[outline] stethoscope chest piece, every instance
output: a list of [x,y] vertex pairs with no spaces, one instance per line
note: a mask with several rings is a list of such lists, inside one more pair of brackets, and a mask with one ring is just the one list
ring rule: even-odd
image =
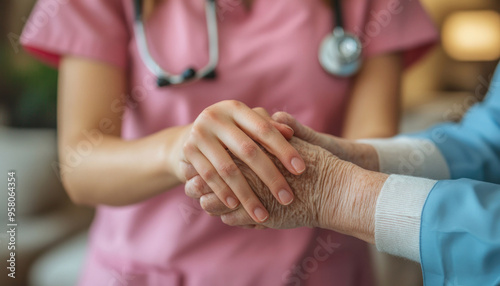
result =
[[320,64],[328,73],[342,77],[346,77],[354,75],[360,68],[362,63],[361,57],[362,47],[358,37],[352,34],[344,32],[343,28],[337,26],[332,33],[326,36],[320,46],[319,57]]

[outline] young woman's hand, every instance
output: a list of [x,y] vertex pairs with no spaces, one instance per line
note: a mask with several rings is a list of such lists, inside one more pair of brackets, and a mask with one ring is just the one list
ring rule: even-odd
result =
[[283,124],[273,122],[265,110],[261,109],[252,109],[240,102],[232,100],[230,101],[222,101],[207,108],[202,112],[191,126],[185,138],[181,160],[181,170],[185,180],[189,180],[198,175],[206,184],[206,189],[210,188],[228,208],[234,209],[241,203],[244,208],[255,222],[261,223],[267,220],[269,216],[268,212],[250,187],[247,181],[227,151],[229,151],[246,164],[269,189],[273,196],[283,205],[291,204],[295,196],[286,180],[276,166],[255,142],[259,143],[270,153],[277,157],[286,169],[294,175],[298,175],[305,171],[305,164],[299,153],[292,147],[283,134],[290,138],[294,132]]

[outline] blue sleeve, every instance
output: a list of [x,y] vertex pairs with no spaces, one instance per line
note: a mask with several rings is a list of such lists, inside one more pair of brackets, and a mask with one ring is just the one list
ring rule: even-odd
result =
[[500,186],[466,179],[441,181],[436,184],[430,193],[423,208],[421,224],[420,253],[425,285],[500,285]]
[[467,178],[500,184],[500,70],[500,65],[499,65],[490,85],[489,91],[484,101],[471,107],[461,122],[456,124],[452,123],[441,124],[421,133],[410,135],[416,137],[428,139],[434,142],[443,155],[449,168],[452,179]]

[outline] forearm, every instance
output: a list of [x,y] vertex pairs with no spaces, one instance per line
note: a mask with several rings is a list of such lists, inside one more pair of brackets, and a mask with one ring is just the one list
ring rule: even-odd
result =
[[340,232],[360,239],[370,243],[375,243],[378,250],[394,255],[403,257],[420,262],[420,227],[423,208],[429,194],[436,182],[432,180],[398,175],[390,175],[364,170],[347,162],[342,162],[329,171],[330,182],[327,188],[322,191],[327,194],[324,198],[323,208],[327,211],[320,211],[320,227]]
[[381,138],[394,136],[397,133],[400,114],[400,90],[401,68],[401,55],[397,53],[390,53],[373,57],[366,60],[360,73],[355,77],[347,108],[346,115],[341,136],[348,139],[371,138]]
[[388,175],[380,173],[364,170],[353,164],[343,161],[338,160],[337,163],[328,169],[328,178],[326,187],[323,191],[325,195],[323,199],[323,210],[319,212],[324,219],[320,219],[320,227],[343,233],[371,243],[375,243],[375,212],[378,196],[384,184],[388,177]]
[[352,140],[339,138],[325,133],[321,133],[314,142],[314,144],[318,145],[345,161],[350,162],[367,170],[379,172],[379,160],[377,150],[370,144],[366,144],[362,142],[356,142]]
[[135,100],[133,89],[129,91],[126,70],[109,64],[79,57],[65,56],[61,61],[59,68],[58,109],[58,139],[60,178],[72,200],[79,204],[94,205],[102,204],[113,205],[123,205],[135,203],[151,197],[180,184],[179,166],[172,163],[172,155],[182,155],[182,139],[188,128],[184,127],[170,128],[137,140],[126,141],[121,138],[122,120],[127,104]]
[[353,119],[354,115],[348,116],[351,118],[346,123],[342,130],[341,137],[344,138],[354,140],[364,138],[386,138],[394,136],[398,133],[399,127],[398,125],[400,120],[399,109],[399,101],[394,103],[393,103],[388,107],[378,112],[374,111],[371,117],[366,111],[358,116],[363,118]]
[[339,209],[344,210],[343,216],[347,223],[343,224],[349,234],[353,236],[370,243],[375,243],[375,213],[378,196],[389,175],[373,172],[369,172],[362,170],[358,170],[359,175],[353,177],[352,186],[353,192],[343,193],[343,197],[341,200],[343,203]]
[[[182,148],[180,139],[186,133],[186,127],[176,127],[167,129],[147,137],[135,140],[127,141],[113,135],[102,135],[101,140],[92,142],[86,137],[78,137],[71,141],[60,140],[59,146],[61,179],[72,200],[79,204],[94,205],[102,204],[109,205],[127,205],[142,201],[174,187],[182,183],[178,173],[178,157]],[[91,146],[90,150],[81,151],[83,145]]]

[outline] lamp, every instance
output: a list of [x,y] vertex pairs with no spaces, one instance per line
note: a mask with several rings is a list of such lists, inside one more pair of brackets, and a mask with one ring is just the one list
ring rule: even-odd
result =
[[455,12],[448,17],[443,24],[442,33],[442,41],[443,47],[447,54],[455,60],[464,61],[492,61],[500,58],[500,14],[494,11],[486,10],[480,11]]

